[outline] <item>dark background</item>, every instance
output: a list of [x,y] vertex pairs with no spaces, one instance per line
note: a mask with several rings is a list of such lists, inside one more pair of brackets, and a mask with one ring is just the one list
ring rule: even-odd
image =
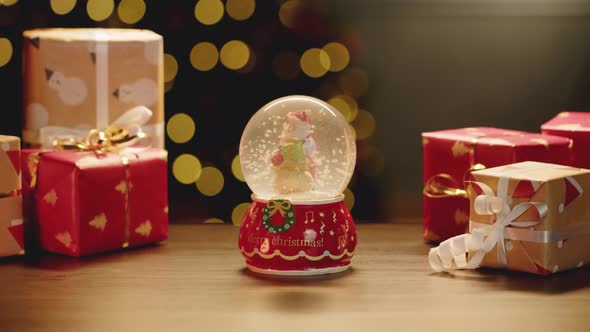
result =
[[[337,80],[351,71],[366,74],[368,86],[367,92],[355,97],[360,109],[366,110],[375,118],[376,126],[370,137],[357,141],[359,156],[356,173],[350,186],[355,198],[353,214],[360,221],[397,221],[420,216],[421,164],[420,132],[449,128],[483,125],[533,131],[561,110],[587,110],[590,106],[590,0],[486,0],[474,1],[432,0],[412,1],[390,0],[296,0],[300,9],[295,26],[289,29],[280,22],[278,14],[283,0],[257,0],[254,14],[248,20],[238,21],[225,14],[218,23],[207,26],[196,20],[194,14],[195,1],[147,1],[145,16],[134,25],[125,24],[117,16],[118,0],[110,17],[99,23],[88,18],[85,0],[78,1],[72,11],[64,15],[54,14],[48,1],[19,0],[16,4],[0,7],[0,37],[9,38],[14,48],[12,60],[0,69],[0,133],[20,135],[20,52],[22,31],[33,27],[130,27],[150,29],[164,36],[165,52],[175,57],[179,68],[175,79],[166,86],[166,119],[179,112],[189,114],[196,123],[196,134],[188,143],[176,144],[167,139],[170,164],[181,153],[195,154],[204,166],[214,166],[223,172],[225,182],[222,192],[212,197],[203,196],[195,186],[179,184],[170,172],[170,214],[174,222],[200,222],[212,217],[231,223],[234,206],[249,201],[249,188],[231,174],[231,162],[237,153],[241,131],[252,114],[271,99],[290,94],[307,94],[327,100],[341,93]],[[282,52],[291,51],[300,55],[309,48],[318,48],[335,41],[347,46],[351,61],[343,72],[329,72],[319,78],[311,78],[301,72],[292,80],[279,79],[272,69],[273,58]],[[219,63],[211,71],[199,72],[192,67],[189,58],[191,48],[199,41],[209,41],[219,48],[233,38],[248,43],[257,60],[249,71],[231,71]],[[367,123],[353,122],[355,129]]]

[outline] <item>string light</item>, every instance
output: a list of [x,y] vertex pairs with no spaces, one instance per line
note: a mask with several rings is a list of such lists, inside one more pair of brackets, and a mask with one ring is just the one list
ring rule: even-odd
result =
[[221,50],[220,55],[220,59],[223,65],[230,69],[238,70],[245,66],[248,62],[249,57],[250,53],[248,46],[243,42],[238,40],[231,40],[224,45]]
[[112,13],[114,9],[114,0],[88,0],[86,8],[89,17],[93,20],[98,22],[106,20]]
[[236,155],[233,159],[231,165],[231,171],[235,178],[242,182],[245,182],[245,179],[242,170],[239,155]]
[[352,123],[354,127],[357,140],[363,140],[369,138],[373,134],[375,127],[375,120],[372,114],[364,110],[359,110],[358,114],[356,118]]
[[77,1],[75,0],[50,0],[50,4],[51,8],[55,14],[62,15],[64,15],[72,11],[75,6]]
[[296,24],[297,18],[302,8],[303,7],[299,1],[295,0],[290,0],[283,3],[279,9],[279,19],[281,23],[285,26],[289,28],[293,28]]
[[352,122],[356,117],[358,113],[358,105],[356,101],[352,97],[345,95],[338,95],[328,99],[328,103],[335,107],[339,111],[340,111],[345,118],[348,122]]
[[178,143],[184,143],[190,140],[194,136],[195,130],[195,123],[191,117],[184,113],[179,113],[174,115],[168,120],[167,127],[167,132],[169,137],[173,142]]
[[321,49],[329,55],[330,61],[330,65],[329,70],[332,72],[337,72],[342,70],[348,65],[350,58],[349,53],[346,47],[338,42],[333,42],[326,45]]
[[313,48],[306,51],[301,57],[300,64],[303,71],[308,76],[313,78],[317,78],[322,76],[327,73],[327,72],[330,67],[330,59],[327,53],[319,48]]
[[134,24],[141,20],[145,13],[146,9],[146,5],[144,0],[121,0],[117,9],[118,14],[121,21],[128,24]]
[[196,186],[199,191],[204,195],[209,196],[214,196],[218,194],[223,189],[224,183],[224,178],[222,173],[217,168],[213,167],[206,167],[202,169],[201,174],[196,182]]
[[190,53],[190,62],[194,68],[200,71],[208,71],[215,67],[219,59],[219,55],[216,46],[211,43],[207,42],[200,42],[195,45],[192,49]]
[[223,220],[216,218],[209,218],[204,221],[205,224],[223,224],[224,222]]
[[224,10],[223,3],[219,0],[199,0],[195,6],[194,14],[196,19],[201,23],[207,25],[212,25],[220,21],[224,14]]
[[198,158],[193,155],[189,154],[182,154],[177,157],[173,163],[172,170],[173,174],[177,180],[181,183],[186,184],[190,184],[196,182],[200,176],[202,171],[201,164]]
[[5,65],[11,60],[13,52],[13,48],[12,44],[9,39],[5,38],[0,38],[0,67],[4,66]]
[[176,76],[178,71],[178,64],[175,58],[175,57],[170,54],[166,53],[165,55],[164,53],[164,80],[165,82],[169,82],[173,80]]
[[346,206],[349,210],[352,210],[354,206],[355,202],[355,198],[354,194],[351,189],[347,188],[346,188],[344,192],[344,202]]
[[226,5],[226,10],[229,16],[236,20],[245,20],[251,17],[254,12],[255,8],[255,0],[227,0]]
[[232,212],[232,223],[237,226],[241,226],[243,219],[251,205],[250,203],[241,203],[234,208]]
[[19,1],[17,0],[0,0],[0,5],[9,6],[11,6],[17,3]]

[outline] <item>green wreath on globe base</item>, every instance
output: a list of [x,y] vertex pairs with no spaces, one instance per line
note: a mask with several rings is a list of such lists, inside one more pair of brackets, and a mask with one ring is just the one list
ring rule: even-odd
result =
[[[295,222],[295,213],[292,204],[289,200],[269,200],[266,206],[263,210],[262,223],[266,230],[270,233],[274,234],[288,232],[286,231],[290,230]],[[283,223],[280,225],[273,225],[271,222],[271,217],[273,216],[278,212],[285,218]]]

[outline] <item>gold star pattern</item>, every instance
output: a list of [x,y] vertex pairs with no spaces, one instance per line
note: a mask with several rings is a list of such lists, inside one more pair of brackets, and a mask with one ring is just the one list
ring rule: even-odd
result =
[[114,189],[123,194],[126,194],[128,189],[127,181],[126,180],[122,180]]
[[428,139],[423,137],[422,140],[422,144],[425,145],[429,143],[429,140]]
[[152,229],[152,226],[150,220],[146,220],[145,222],[138,226],[135,230],[136,233],[145,237],[149,237],[151,233]]
[[334,234],[335,234],[333,230],[330,230],[329,234],[332,236],[334,236]]
[[322,211],[321,213],[320,211],[319,216],[323,218],[325,215]]
[[54,189],[52,189],[43,196],[43,200],[52,206],[56,206],[55,205],[57,201],[58,197]]
[[89,225],[101,231],[104,231],[105,228],[107,223],[107,219],[105,214],[103,212],[92,219],[89,223]]
[[462,156],[466,154],[470,151],[468,147],[462,142],[458,141],[456,141],[451,148],[452,153],[454,157],[457,157]]
[[56,240],[63,244],[64,246],[68,248],[71,246],[72,240],[71,236],[69,232],[63,232],[61,233],[57,233],[55,236]]
[[166,208],[165,206],[163,210],[165,214],[168,214],[169,213],[169,209],[167,205]]

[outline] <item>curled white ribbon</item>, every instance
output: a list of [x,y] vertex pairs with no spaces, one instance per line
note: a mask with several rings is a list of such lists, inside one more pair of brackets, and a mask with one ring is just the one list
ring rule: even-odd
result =
[[[429,262],[432,269],[438,272],[456,269],[475,269],[480,265],[484,257],[496,246],[497,248],[499,264],[503,266],[507,264],[505,241],[506,228],[510,227],[525,228],[534,226],[540,223],[547,214],[548,208],[544,202],[523,202],[510,209],[511,197],[507,195],[509,178],[501,177],[498,183],[498,191],[497,196],[490,187],[480,182],[472,182],[482,188],[483,194],[476,197],[473,208],[479,215],[495,215],[495,223],[486,227],[473,229],[471,233],[457,236],[444,241],[437,248],[432,248],[429,253]],[[540,216],[539,220],[531,221],[514,221],[532,207],[536,208]],[[467,261],[467,256],[471,252],[475,254]]]
[[[140,134],[145,133],[146,129],[145,124],[149,121],[152,116],[152,111],[144,106],[137,106],[128,110],[118,118],[112,122],[110,126],[116,126],[128,131],[131,136],[141,136]],[[40,137],[40,142],[43,148],[53,147],[54,142],[58,139],[68,139],[74,141],[81,141],[87,136],[89,128],[74,128],[58,126],[47,126],[39,129]],[[98,128],[100,131],[106,128]]]

